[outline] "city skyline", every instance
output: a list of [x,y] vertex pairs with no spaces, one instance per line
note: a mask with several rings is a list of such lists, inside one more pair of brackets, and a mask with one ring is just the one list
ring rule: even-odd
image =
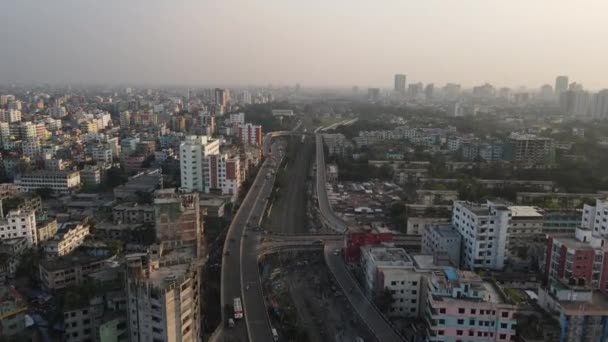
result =
[[156,1],[121,3],[114,1],[92,4],[62,0],[51,3],[32,1],[6,2],[0,6],[0,26],[5,33],[5,49],[0,65],[2,83],[31,83],[35,82],[100,84],[259,85],[292,85],[300,82],[305,87],[350,87],[354,85],[392,88],[394,74],[403,73],[414,82],[442,84],[453,82],[468,88],[488,82],[497,86],[538,88],[544,84],[552,84],[557,75],[566,75],[593,91],[605,88],[601,70],[608,53],[595,44],[608,34],[608,29],[599,16],[608,6],[598,0],[556,5],[548,1],[496,4],[473,0],[453,4],[437,1],[412,4],[388,1],[382,5],[337,1],[327,4],[315,1],[295,4],[271,1],[253,5],[243,1],[231,1],[209,4],[187,1],[168,3]]

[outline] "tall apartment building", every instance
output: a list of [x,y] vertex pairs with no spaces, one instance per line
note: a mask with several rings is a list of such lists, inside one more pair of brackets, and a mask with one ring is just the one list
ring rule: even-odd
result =
[[417,270],[415,266],[412,258],[404,249],[400,248],[376,246],[363,246],[361,249],[361,267],[364,273],[366,290],[368,295],[373,298],[374,296],[379,295],[385,290],[389,290],[391,292],[393,299],[389,312],[389,316],[414,317],[418,316],[420,304],[419,299],[422,280],[422,273]]
[[568,90],[569,81],[568,76],[557,76],[555,82],[555,92],[558,96],[562,93]]
[[592,114],[593,104],[593,97],[589,92],[580,90],[568,90],[560,94],[560,108],[563,114],[571,117],[575,117],[585,119],[590,119]]
[[452,220],[452,224],[462,237],[461,262],[462,266],[470,270],[483,269],[502,270],[505,264],[506,251],[508,236],[509,222],[511,219],[511,212],[507,206],[490,203],[482,204],[477,204],[461,201],[455,201],[453,205]]
[[210,155],[205,158],[209,171],[207,176],[205,179],[205,193],[218,192],[224,195],[233,195],[234,199],[238,194],[239,188],[241,184],[240,161],[240,157],[237,155],[221,154]]
[[608,119],[608,89],[604,89],[593,95],[592,102],[592,118],[597,119]]
[[435,271],[428,278],[425,290],[426,296],[426,302],[424,318],[427,328],[427,336],[426,341],[433,342],[479,341],[487,342],[494,341],[515,341],[516,330],[515,306],[505,302],[493,284],[484,281],[476,274],[472,272],[449,269],[441,271]]
[[219,154],[220,140],[214,140],[207,136],[188,136],[184,142],[180,144],[180,161],[181,183],[181,187],[187,191],[195,191],[204,192],[207,187],[205,182],[209,174],[209,167],[207,163],[206,157],[210,155],[215,155]]
[[126,280],[129,341],[140,342],[193,342],[198,341],[200,332],[200,289],[198,268],[189,263],[167,262],[150,259],[146,256],[137,255],[132,257],[127,256],[127,275]]
[[557,318],[560,324],[560,341],[572,342],[583,341],[604,341],[608,340],[608,283],[608,240],[601,233],[601,229],[578,227],[574,235],[566,234],[551,236],[547,239],[545,254],[545,286],[540,288],[538,302],[541,307]]
[[406,91],[406,75],[402,74],[396,74],[394,77],[394,91],[404,95]]
[[70,302],[64,309],[63,314],[65,331],[64,333],[65,341],[70,342],[102,342],[109,341],[124,342],[129,341],[128,337],[126,315],[126,294],[122,291],[105,291],[105,293],[96,293],[93,297],[72,303]]
[[504,159],[517,163],[526,165],[549,164],[553,164],[555,161],[555,148],[553,139],[535,136],[536,135],[526,134],[512,133],[507,140],[504,146]]
[[22,114],[20,110],[13,109],[9,109],[5,110],[4,109],[0,109],[0,121],[8,123],[13,123],[21,121],[22,117]]
[[608,237],[608,199],[596,199],[595,207],[584,203],[581,221],[580,225],[584,228],[589,229],[593,234],[597,236]]
[[120,112],[120,119],[119,117],[120,127],[123,128],[129,128],[131,124],[131,113],[128,111],[122,111],[124,112]]
[[245,124],[238,125],[237,132],[238,138],[241,143],[245,145],[261,146],[263,137],[262,134],[262,127],[259,125],[254,125],[250,123]]
[[215,91],[215,103],[220,106],[225,106],[228,102],[229,97],[228,90],[226,89],[216,88]]
[[511,222],[508,229],[508,234],[507,253],[510,258],[516,256],[521,248],[528,249],[534,242],[544,241],[543,229],[544,223],[544,216],[542,210],[536,207],[526,206],[509,206],[508,208],[511,212]]
[[200,212],[199,197],[197,193],[178,193],[173,189],[165,189],[155,191],[154,207],[155,213],[155,225],[157,237],[163,247],[171,248],[180,247],[189,247],[193,248],[195,252],[194,256],[200,256],[200,250],[202,242],[203,222],[203,218]]
[[11,210],[5,218],[0,218],[0,240],[6,240],[16,238],[26,238],[28,247],[37,246],[38,242],[36,224],[35,211],[31,210]]
[[80,186],[80,175],[79,171],[55,171],[51,172],[47,171],[35,171],[31,172],[16,175],[14,182],[18,187],[21,192],[31,192],[43,188],[48,188],[57,193],[65,194],[76,189]]
[[230,114],[229,119],[229,124],[232,125],[236,125],[234,124],[241,125],[245,124],[245,113],[241,112],[239,113],[234,113]]

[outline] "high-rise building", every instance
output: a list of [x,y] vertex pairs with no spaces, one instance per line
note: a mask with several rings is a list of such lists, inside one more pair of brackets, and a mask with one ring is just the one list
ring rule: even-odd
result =
[[608,232],[605,221],[608,214],[606,210],[607,202],[603,200],[598,200],[595,207],[585,205],[581,226],[576,228],[575,234],[560,234],[549,236],[546,242],[544,265],[544,285],[539,290],[538,304],[548,312],[554,313],[559,319],[561,335],[559,341],[608,341],[608,322],[606,318],[608,314],[608,241],[606,237]]
[[540,97],[542,100],[547,101],[551,100],[555,98],[554,95],[553,87],[551,85],[547,84],[544,85],[540,87]]
[[238,125],[237,132],[238,138],[241,143],[245,145],[261,146],[263,137],[262,136],[262,127],[259,125],[254,125],[250,123],[245,124]]
[[394,91],[404,95],[406,90],[406,75],[402,74],[396,74],[394,77]]
[[461,86],[460,84],[448,83],[443,89],[444,94],[445,98],[449,100],[453,100],[457,99],[460,95],[461,90]]
[[590,118],[592,109],[592,98],[590,94],[585,91],[572,90],[568,90],[560,93],[560,107],[563,114],[571,117],[586,118]]
[[430,83],[425,88],[425,95],[426,101],[432,101],[434,96],[434,84]]
[[555,81],[555,85],[554,90],[555,88],[555,94],[559,96],[559,95],[567,90],[568,90],[569,81],[568,76],[557,76]]
[[207,187],[205,182],[208,177],[209,169],[206,160],[206,156],[219,154],[220,141],[212,139],[207,136],[188,136],[185,141],[180,144],[180,162],[181,184],[181,188],[187,191],[195,191],[204,192]]
[[368,88],[368,99],[373,102],[380,100],[380,89],[378,88]]
[[228,100],[228,90],[226,89],[216,88],[215,91],[215,103],[219,106],[224,106],[227,104]]
[[163,252],[162,248],[153,255],[144,256],[140,254],[127,257],[127,275],[126,280],[129,341],[142,342],[158,341],[187,342],[194,342],[199,340],[200,328],[200,296],[199,267],[195,264],[176,258],[158,259]]
[[509,222],[511,219],[511,212],[507,206],[500,204],[495,204],[490,202],[483,204],[478,204],[461,201],[455,201],[453,206],[452,225],[461,235],[463,244],[461,255],[461,265],[469,270],[484,269],[501,270],[505,267],[506,251],[508,236]]
[[129,111],[124,111],[120,112],[120,127],[123,128],[129,128],[131,124],[131,115]]
[[240,158],[238,155],[220,154],[206,156],[206,162],[209,171],[205,181],[205,193],[218,192],[223,195],[232,195],[232,199],[236,199],[241,184],[240,163]]
[[608,119],[608,88],[600,91],[596,94],[594,94],[592,104],[592,118],[597,119]]

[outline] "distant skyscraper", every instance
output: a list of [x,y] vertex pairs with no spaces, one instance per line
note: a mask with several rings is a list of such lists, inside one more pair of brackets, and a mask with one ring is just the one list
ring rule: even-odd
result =
[[380,98],[380,89],[378,88],[368,88],[368,97],[370,101],[378,101]]
[[542,86],[540,90],[540,97],[544,100],[549,100],[553,99],[553,94],[554,94],[552,86],[548,84],[546,84]]
[[215,103],[218,105],[223,106],[227,104],[228,100],[228,94],[226,89],[216,88],[215,91]]
[[434,93],[434,84],[431,83],[427,85],[425,89],[425,93],[426,101],[430,101],[433,99]]
[[406,75],[402,74],[396,74],[394,78],[394,91],[399,93],[401,94],[405,94],[406,88]]
[[568,86],[569,82],[568,76],[559,76],[556,78],[555,85],[555,93],[558,95],[567,90],[568,90]]
[[608,119],[608,89],[604,89],[593,96],[593,118],[598,119]]
[[582,118],[587,118],[590,116],[592,109],[592,99],[589,93],[585,91],[568,90],[560,94],[560,106],[562,113],[568,116],[572,116]]

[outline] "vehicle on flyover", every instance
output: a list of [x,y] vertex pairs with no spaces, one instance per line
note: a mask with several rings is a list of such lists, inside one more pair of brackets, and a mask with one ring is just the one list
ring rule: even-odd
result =
[[242,319],[243,317],[243,310],[240,296],[233,299],[234,305],[234,319]]

